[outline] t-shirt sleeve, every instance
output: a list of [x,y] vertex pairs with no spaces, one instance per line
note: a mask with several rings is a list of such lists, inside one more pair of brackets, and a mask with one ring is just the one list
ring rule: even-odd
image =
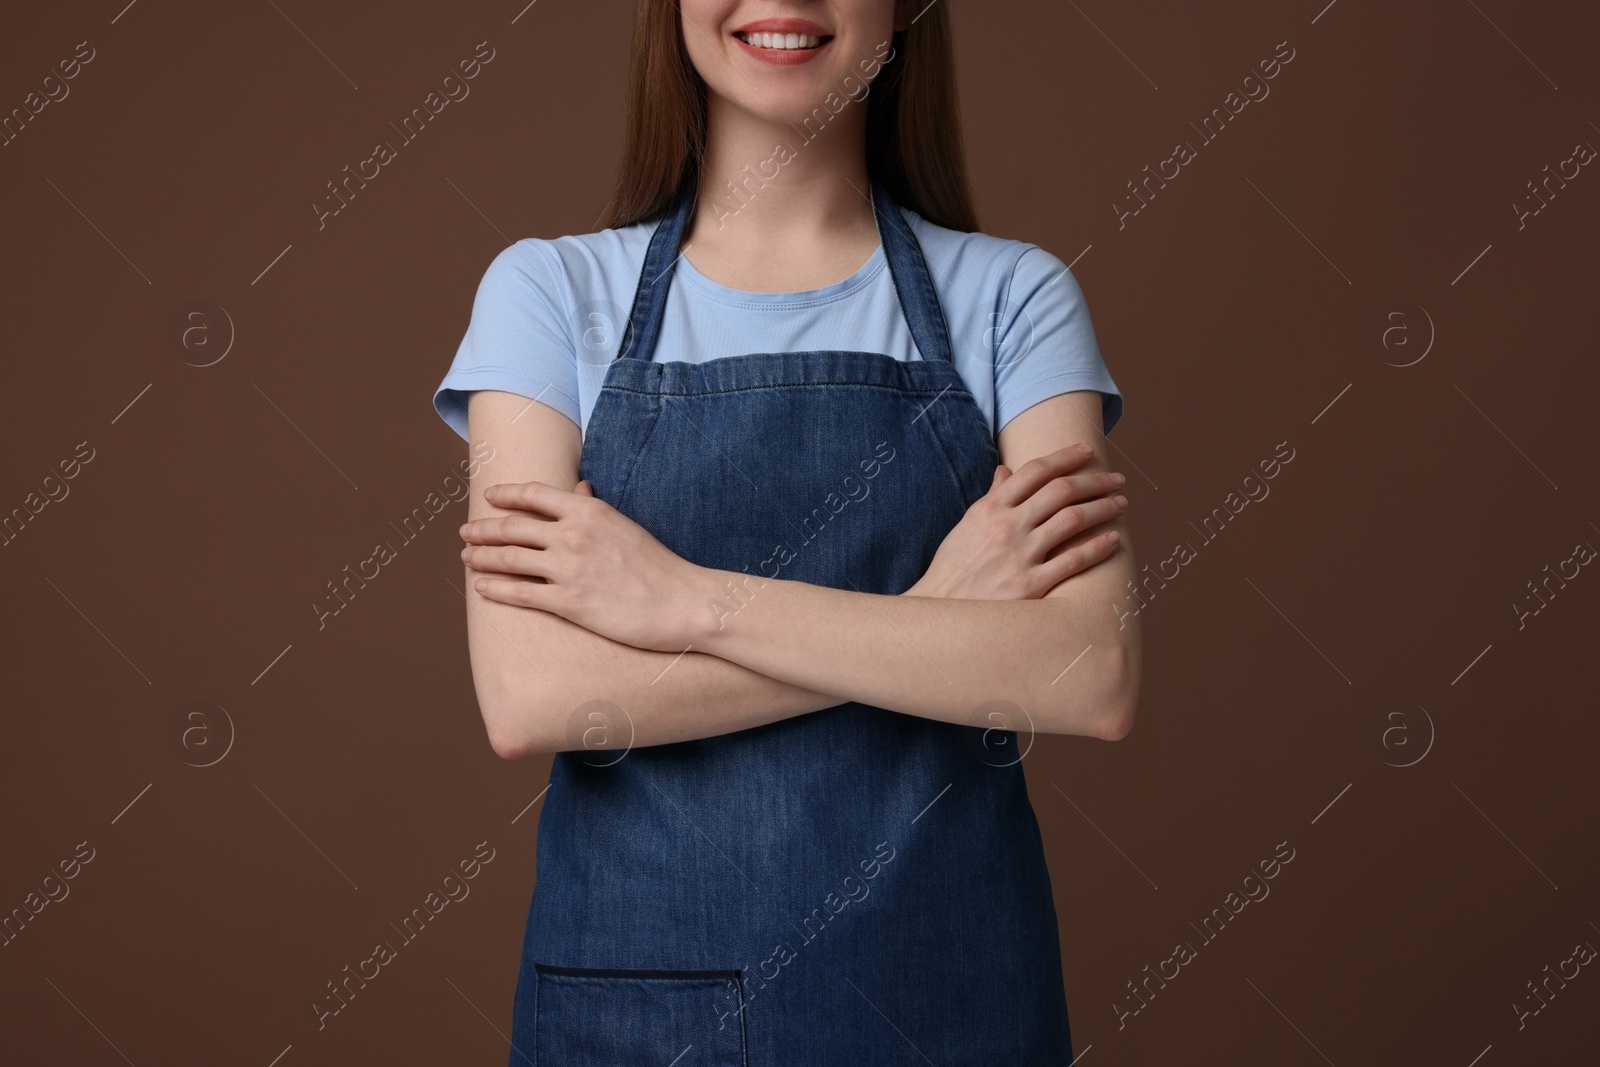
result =
[[1122,416],[1123,399],[1100,353],[1089,311],[1079,284],[1061,259],[1036,245],[1028,245],[1016,261],[997,326],[995,341],[995,428],[997,434],[1010,419],[1035,404],[1058,394],[1080,390],[1095,390],[1101,392],[1103,429],[1108,435]]
[[576,356],[562,307],[560,261],[542,240],[524,239],[504,249],[492,260],[478,285],[468,326],[451,365],[434,393],[434,410],[465,440],[468,436],[467,392],[486,389],[501,390],[535,399],[567,415],[576,425],[579,415]]

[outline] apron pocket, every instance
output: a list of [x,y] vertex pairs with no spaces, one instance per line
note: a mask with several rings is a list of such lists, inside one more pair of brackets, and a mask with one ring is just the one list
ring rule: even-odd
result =
[[737,970],[666,970],[578,968],[536,964],[534,1063],[539,1067],[614,1067],[621,1065],[650,1064],[666,1067],[681,1058],[697,1067],[745,1067],[742,983]]

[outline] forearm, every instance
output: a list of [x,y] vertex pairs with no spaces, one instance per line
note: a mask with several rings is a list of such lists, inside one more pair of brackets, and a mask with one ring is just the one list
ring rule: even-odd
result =
[[494,750],[508,758],[570,749],[638,747],[722,735],[845,703],[847,699],[776,679],[731,661],[698,651],[676,654],[643,650],[605,638],[552,613],[490,602],[470,588],[469,648],[481,708]]
[[[997,700],[1019,707],[1039,732],[1118,737],[1137,667],[1126,629],[1089,597],[1056,596],[1024,601],[949,599],[914,595],[886,596],[774,579],[758,586],[736,612],[701,630],[693,646],[761,673],[803,687],[824,686],[846,699],[914,715],[968,725],[993,725],[987,714]],[[711,569],[705,579],[708,589],[745,577]]]

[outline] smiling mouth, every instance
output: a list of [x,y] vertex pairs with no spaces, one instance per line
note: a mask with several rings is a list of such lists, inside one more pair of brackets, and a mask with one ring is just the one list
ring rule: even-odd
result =
[[815,50],[832,39],[832,35],[817,36],[804,34],[762,33],[750,33],[736,32],[732,35],[752,47],[774,50],[795,51]]

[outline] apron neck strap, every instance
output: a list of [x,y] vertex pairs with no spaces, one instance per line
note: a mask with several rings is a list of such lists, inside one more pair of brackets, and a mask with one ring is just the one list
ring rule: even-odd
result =
[[[919,353],[925,361],[951,361],[952,355],[948,328],[921,246],[886,188],[873,176],[869,192],[880,240],[901,308]],[[672,209],[658,224],[651,238],[635,294],[630,317],[617,357],[651,360],[663,321],[667,295],[681,251],[680,247],[695,207],[698,187],[692,176],[683,185]]]

